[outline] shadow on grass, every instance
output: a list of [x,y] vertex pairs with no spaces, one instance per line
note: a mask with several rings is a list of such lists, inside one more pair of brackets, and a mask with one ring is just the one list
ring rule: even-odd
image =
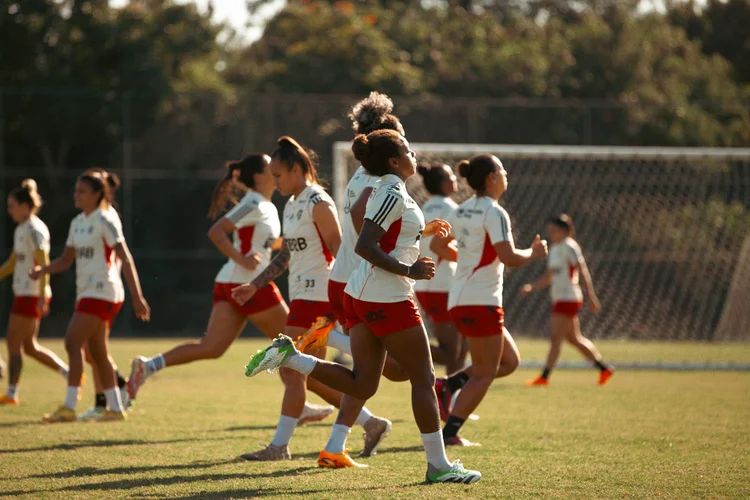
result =
[[50,425],[45,423],[40,420],[25,420],[21,421],[16,421],[6,422],[0,423],[0,429],[6,428],[10,428],[26,426],[41,425]]
[[0,454],[30,453],[44,451],[57,451],[76,450],[84,448],[91,448],[123,446],[158,445],[185,442],[210,441],[232,439],[231,437],[225,437],[221,438],[183,438],[170,440],[154,441],[138,440],[134,439],[126,440],[107,440],[95,441],[91,440],[68,443],[61,443],[53,445],[43,446],[32,448],[6,449],[0,449]]
[[[391,453],[414,452],[423,452],[424,450],[423,446],[411,446],[409,447],[400,447],[378,448],[378,453]],[[292,455],[293,459],[312,459],[317,460],[320,452],[308,452],[306,453],[293,453]],[[352,456],[356,458],[357,453],[352,453]]]
[[217,429],[210,432],[232,432],[236,431],[257,430],[276,430],[276,425],[248,425],[246,426],[237,426],[229,427],[225,429]]
[[25,479],[41,478],[52,479],[60,479],[91,476],[95,476],[115,474],[137,474],[168,470],[201,469],[242,462],[244,461],[239,458],[217,462],[198,462],[186,464],[122,467],[107,469],[101,469],[94,467],[84,467],[68,471],[45,474],[41,474],[26,476]]
[[212,492],[208,491],[202,492],[187,496],[175,497],[179,500],[215,499],[236,498],[268,497],[283,496],[319,495],[331,498],[342,496],[348,492],[354,491],[359,492],[384,490],[386,487],[369,487],[353,486],[355,487],[342,488],[330,487],[332,488],[313,489],[297,490],[289,488],[256,488],[225,490]]

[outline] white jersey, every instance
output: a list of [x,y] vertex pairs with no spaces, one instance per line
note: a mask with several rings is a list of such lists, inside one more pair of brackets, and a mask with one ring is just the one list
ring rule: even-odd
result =
[[345,284],[354,270],[360,265],[362,258],[355,253],[354,250],[358,236],[350,214],[351,208],[365,189],[373,186],[378,182],[380,178],[369,175],[361,165],[347,184],[346,195],[346,200],[344,210],[344,216],[341,222],[342,228],[342,233],[341,244],[339,248],[333,268],[330,275],[330,280]]
[[230,258],[219,272],[215,280],[219,283],[245,283],[250,282],[256,277],[270,264],[273,244],[280,235],[281,228],[277,210],[274,204],[255,191],[249,191],[238,204],[224,215],[236,228],[233,235],[233,242],[235,249],[246,256],[251,253],[259,254],[261,260],[255,270],[251,271],[241,266]]
[[495,244],[505,241],[513,241],[510,219],[507,213],[494,199],[484,196],[480,197],[474,196],[463,203],[452,213],[449,221],[452,226],[452,232],[457,241],[458,253],[458,264],[453,285],[450,291],[448,308],[466,305],[477,305],[502,306],[503,276],[504,266],[499,259],[494,248]]
[[[418,205],[407,192],[404,182],[397,175],[389,174],[380,178],[367,203],[365,218],[370,220],[386,231],[379,243],[382,250],[405,265],[413,265],[419,257],[419,241],[425,226],[424,216]],[[389,272],[374,265],[363,259],[359,267],[353,272],[344,291],[352,297],[367,302],[390,303],[405,301],[412,297],[415,280]]]
[[[414,290],[420,292],[450,292],[457,263],[442,259],[430,250],[430,244],[434,236],[422,238],[420,244],[420,257],[430,257],[436,264],[435,276],[430,280],[419,280],[415,283]],[[426,221],[430,221],[437,218],[438,219],[448,220],[450,215],[458,206],[454,201],[447,197],[437,195],[430,198],[421,208]]]
[[563,242],[550,245],[548,259],[548,269],[551,274],[550,294],[553,302],[582,302],[583,298],[582,292],[579,283],[579,267],[583,257],[579,246],[575,240],[568,237]]
[[124,289],[120,274],[121,266],[113,250],[116,245],[124,242],[122,227],[119,217],[114,217],[115,209],[103,210],[99,207],[88,215],[81,213],[75,217],[71,223],[66,246],[74,248],[76,252],[76,273],[77,299],[88,298],[98,299],[114,303],[121,303],[124,299]]
[[[29,273],[35,265],[42,265],[34,260],[34,254],[38,249],[50,253],[50,235],[47,227],[44,222],[35,215],[31,215],[29,219],[17,226],[14,233],[14,241],[13,250],[16,255],[16,262],[14,270],[12,287],[14,295],[18,297],[40,297],[40,282],[30,279]],[[51,298],[51,289],[48,285],[45,291],[46,297]]]
[[328,302],[328,281],[334,258],[324,241],[313,220],[313,208],[318,202],[323,201],[335,207],[333,200],[319,185],[312,184],[305,188],[298,197],[291,197],[284,208],[283,236],[290,251],[289,272],[289,288],[290,300],[304,300],[324,302]]

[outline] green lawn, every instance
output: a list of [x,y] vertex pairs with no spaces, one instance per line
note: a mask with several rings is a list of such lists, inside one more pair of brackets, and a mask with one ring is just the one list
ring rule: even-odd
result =
[[[243,364],[261,343],[248,340],[239,342],[221,359],[165,370],[147,382],[127,423],[45,425],[38,422],[42,414],[55,408],[65,393],[61,377],[27,360],[21,387],[22,406],[0,408],[0,495],[58,498],[93,497],[123,498],[142,497],[211,498],[266,496],[433,498],[750,498],[750,373],[656,372],[618,372],[608,387],[598,388],[594,371],[558,371],[547,389],[526,389],[521,382],[537,372],[525,370],[495,384],[478,412],[482,419],[466,424],[463,436],[483,444],[482,448],[449,449],[449,456],[483,472],[484,478],[475,485],[423,485],[425,462],[418,433],[411,416],[408,385],[384,381],[378,394],[368,405],[374,412],[394,420],[394,429],[377,456],[367,460],[369,469],[329,471],[316,468],[315,457],[328,438],[329,422],[299,428],[291,445],[294,461],[271,463],[249,463],[236,458],[271,439],[278,414],[281,385],[275,376],[243,377]],[[750,361],[748,345],[654,344],[600,343],[600,350],[611,360]],[[111,345],[116,359],[124,369],[133,354],[151,355],[167,349],[175,340],[114,340]],[[546,346],[543,342],[520,341],[523,359],[542,359]],[[360,430],[355,429],[349,442],[354,452],[361,448]],[[93,399],[90,385],[79,409],[84,410]],[[63,354],[61,341],[43,342]],[[579,359],[567,348],[566,359]]]

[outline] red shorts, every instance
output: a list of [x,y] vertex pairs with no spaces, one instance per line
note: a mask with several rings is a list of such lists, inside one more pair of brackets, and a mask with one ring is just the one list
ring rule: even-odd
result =
[[77,301],[75,311],[78,312],[95,316],[111,325],[122,307],[122,302],[118,303],[114,303],[100,299],[90,298],[82,298]]
[[447,308],[448,302],[448,292],[416,292],[416,296],[425,314],[435,323],[441,323],[450,322],[451,318]]
[[486,337],[496,335],[502,335],[504,326],[504,312],[503,307],[483,305],[471,305],[467,306],[457,306],[450,309],[450,315],[453,322],[463,337]]
[[552,310],[552,314],[559,314],[570,317],[574,317],[578,315],[582,307],[583,303],[576,301],[559,301],[553,303]]
[[342,283],[331,280],[328,281],[328,295],[330,307],[337,320],[342,327],[346,327],[346,312],[344,306],[344,300],[346,283]]
[[213,304],[224,301],[229,302],[235,310],[244,316],[249,316],[266,310],[279,304],[285,303],[276,285],[272,282],[257,291],[251,300],[242,305],[238,304],[232,297],[231,292],[235,288],[241,285],[237,283],[222,283],[216,282],[213,291]]
[[294,299],[289,305],[289,312],[285,326],[290,326],[301,327],[307,329],[315,322],[318,317],[322,316],[326,316],[333,320],[334,315],[328,302],[313,301],[300,299]]
[[[13,302],[11,312],[12,314],[39,319],[41,316],[37,308],[38,300],[39,298],[35,296],[16,296]],[[47,298],[47,303],[48,305],[51,299]]]
[[344,302],[346,313],[346,328],[350,328],[362,322],[376,337],[381,337],[422,324],[422,320],[415,302],[411,298],[405,301],[390,303],[367,302],[356,299],[345,293]]

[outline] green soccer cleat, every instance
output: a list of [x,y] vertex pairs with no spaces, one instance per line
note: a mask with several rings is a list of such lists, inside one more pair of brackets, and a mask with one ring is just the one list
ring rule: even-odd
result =
[[263,371],[267,371],[271,373],[280,367],[288,357],[298,354],[292,339],[286,335],[280,334],[266,350],[259,350],[245,367],[245,377],[252,377]]
[[459,460],[455,460],[452,464],[451,468],[446,471],[440,472],[429,463],[426,475],[426,483],[455,483],[472,484],[480,480],[482,476],[479,471],[465,469]]

